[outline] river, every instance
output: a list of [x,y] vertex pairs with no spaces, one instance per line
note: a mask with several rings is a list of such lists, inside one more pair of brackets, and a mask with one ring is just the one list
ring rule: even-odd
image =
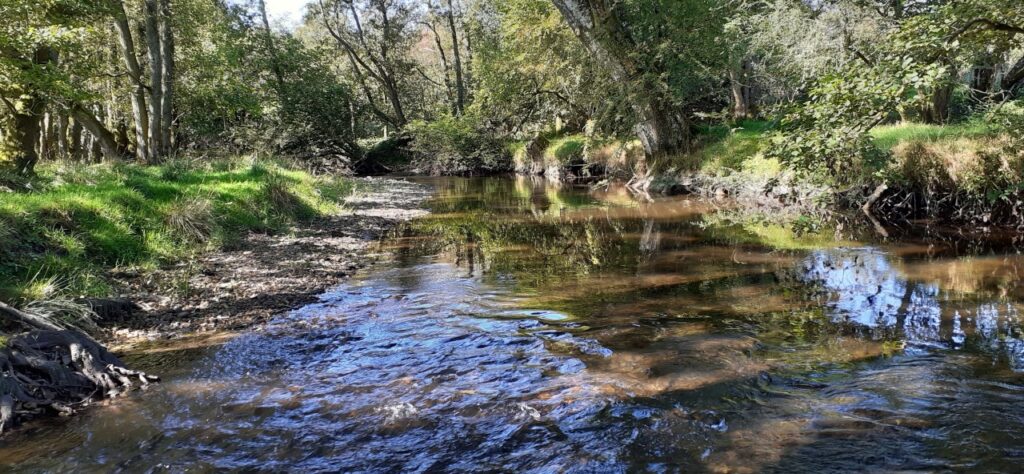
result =
[[1024,336],[1019,313],[1024,294],[1018,282],[1024,259],[1011,252],[965,253],[933,242],[872,243],[841,236],[795,236],[780,227],[728,223],[715,205],[687,198],[636,200],[620,189],[597,190],[518,179],[451,179],[424,180],[438,190],[428,205],[433,214],[405,224],[380,244],[391,257],[357,278],[323,295],[318,303],[294,310],[251,332],[192,341],[156,344],[125,357],[133,366],[162,375],[165,382],[69,418],[36,422],[0,442],[0,470],[102,472],[298,471],[303,472],[641,472],[1016,471],[1024,460]]

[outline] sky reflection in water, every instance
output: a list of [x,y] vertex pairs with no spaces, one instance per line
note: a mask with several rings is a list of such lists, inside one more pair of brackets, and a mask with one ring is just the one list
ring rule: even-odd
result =
[[38,425],[0,444],[0,469],[104,471],[258,470],[594,472],[704,470],[718,471],[1013,470],[1024,457],[1024,345],[1019,328],[1018,256],[933,257],[908,245],[803,250],[807,241],[766,233],[761,229],[721,223],[707,204],[682,199],[637,202],[617,188],[597,192],[518,179],[435,180],[434,216],[409,224],[384,245],[395,257],[370,274],[324,295],[321,302],[282,316],[268,326],[218,346],[137,356],[136,363],[163,367],[167,381],[159,387],[69,420]]

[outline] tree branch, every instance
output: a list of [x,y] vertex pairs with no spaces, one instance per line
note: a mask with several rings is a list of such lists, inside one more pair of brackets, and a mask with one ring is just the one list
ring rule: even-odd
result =
[[13,103],[9,101],[6,97],[0,96],[0,100],[6,105],[12,114],[12,115],[16,115],[18,114],[17,109]]
[[1012,35],[1024,33],[1024,28],[984,18],[978,18],[972,20],[948,37],[946,41],[947,43],[951,42],[977,25],[983,25],[987,29],[1011,33]]

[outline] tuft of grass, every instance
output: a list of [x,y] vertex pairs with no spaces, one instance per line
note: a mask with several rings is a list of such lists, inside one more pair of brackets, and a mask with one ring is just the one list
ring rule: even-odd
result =
[[1012,148],[1005,138],[987,136],[984,140],[959,136],[955,138],[945,138],[931,141],[916,139],[903,141],[892,148],[893,158],[884,171],[888,179],[917,189],[933,191],[944,191],[959,190],[975,196],[980,196],[1007,191],[1017,192],[1024,183],[1024,156],[1019,152],[1006,152]]
[[92,331],[97,329],[96,320],[96,314],[86,305],[62,298],[54,298],[52,299],[41,299],[32,301],[22,308],[25,312],[39,317],[45,320],[62,327],[74,327]]
[[159,174],[161,179],[165,181],[176,181],[186,176],[195,169],[195,165],[189,160],[181,157],[168,160],[159,167],[160,172]]
[[215,226],[213,204],[207,199],[195,197],[186,197],[171,203],[166,210],[166,225],[171,232],[183,239],[196,242],[202,242],[208,240],[212,233]]
[[65,296],[105,296],[110,289],[105,273],[112,267],[154,269],[165,263],[178,261],[210,247],[231,245],[248,232],[274,232],[286,229],[293,222],[340,211],[344,199],[353,191],[351,181],[340,178],[318,178],[270,160],[220,160],[209,162],[192,161],[188,166],[173,162],[158,166],[127,164],[83,165],[50,165],[39,168],[40,177],[30,190],[0,194],[0,300],[27,301]]

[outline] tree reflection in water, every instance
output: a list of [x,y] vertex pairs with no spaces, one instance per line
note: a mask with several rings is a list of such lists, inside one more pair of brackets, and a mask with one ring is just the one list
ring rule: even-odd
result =
[[940,349],[962,349],[968,345],[990,353],[995,357],[1005,357],[1015,371],[1024,371],[1024,342],[1018,310],[1010,301],[1002,303],[962,301],[954,294],[944,295],[939,284],[925,281],[910,281],[891,265],[888,256],[877,248],[825,250],[814,252],[802,262],[802,278],[805,282],[817,284],[827,293],[827,313],[832,321],[839,324],[851,324],[865,328],[875,337],[885,337],[894,330],[909,350]]

